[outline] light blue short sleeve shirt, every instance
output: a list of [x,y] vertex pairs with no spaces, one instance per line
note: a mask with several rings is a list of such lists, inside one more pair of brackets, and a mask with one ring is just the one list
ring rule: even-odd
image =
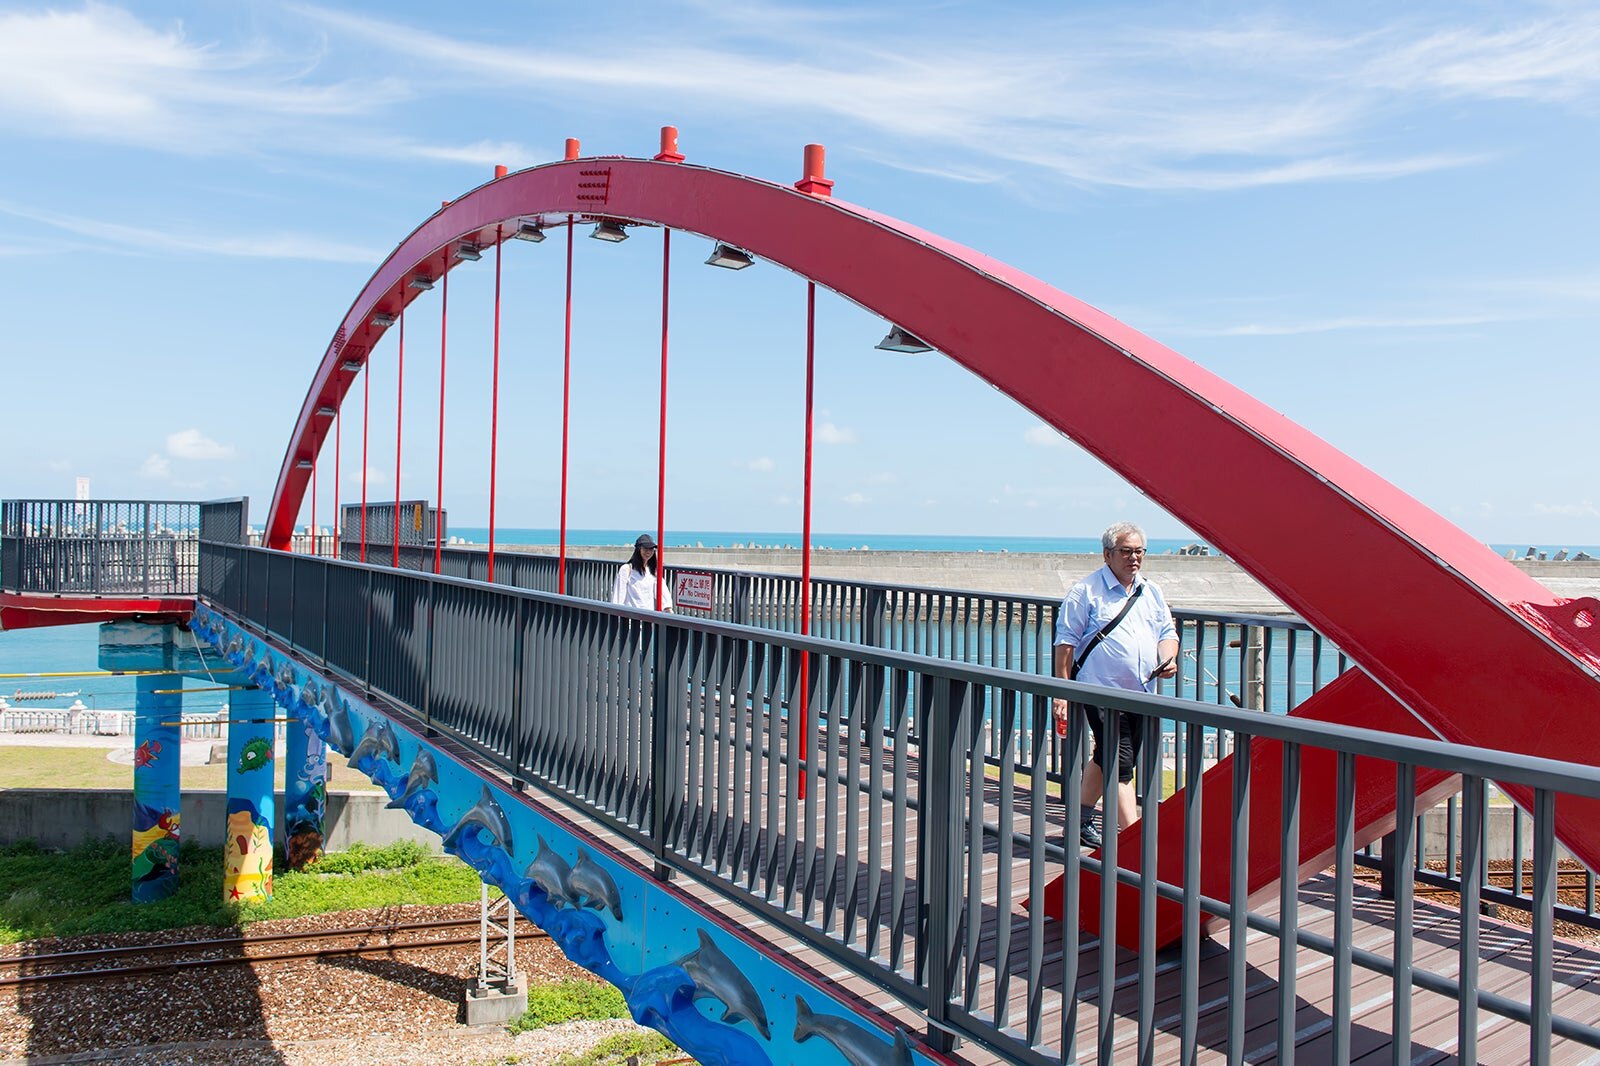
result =
[[[1155,682],[1145,680],[1158,664],[1157,646],[1162,639],[1178,639],[1175,623],[1158,585],[1139,576],[1135,584],[1145,589],[1129,614],[1083,660],[1076,680],[1086,683],[1132,690],[1154,691]],[[1070,589],[1058,610],[1054,645],[1070,645],[1080,655],[1089,641],[1123,609],[1132,592],[1124,589],[1107,566],[1103,566]]]

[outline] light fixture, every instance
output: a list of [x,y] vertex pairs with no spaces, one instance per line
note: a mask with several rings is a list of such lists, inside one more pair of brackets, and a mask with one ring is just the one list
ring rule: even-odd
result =
[[591,234],[591,238],[614,243],[618,243],[628,239],[628,235],[621,223],[610,220],[604,220],[597,223]]
[[454,250],[454,259],[465,261],[477,261],[481,259],[481,249],[475,244],[464,242]]
[[296,465],[298,469],[307,470],[312,469],[314,465],[311,460],[302,458],[297,461]]
[[537,221],[521,220],[512,236],[518,239],[536,243],[546,240],[546,234],[542,223]]
[[385,312],[377,312],[372,317],[370,321],[371,325],[378,328],[387,328],[394,325],[397,320],[395,315]]
[[717,242],[705,264],[733,270],[740,270],[750,266],[755,262],[749,254],[739,249],[721,242]]
[[330,405],[321,405],[316,409],[316,414],[320,417],[333,417],[336,413],[335,408]]
[[431,290],[434,286],[434,278],[424,275],[417,275],[410,279],[409,283],[409,287],[419,290]]
[[893,326],[888,333],[875,347],[876,349],[907,354],[916,354],[931,351],[932,347],[899,326]]
[[342,367],[345,371],[353,373],[359,372],[363,368],[363,364],[360,360],[348,359],[343,362]]

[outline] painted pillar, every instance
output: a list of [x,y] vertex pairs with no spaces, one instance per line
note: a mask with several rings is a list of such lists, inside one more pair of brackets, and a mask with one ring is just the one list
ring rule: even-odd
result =
[[285,855],[289,870],[301,870],[320,859],[323,851],[326,799],[327,753],[324,741],[316,734],[307,720],[300,718],[288,723],[285,753]]
[[269,691],[253,689],[231,691],[228,736],[227,811],[224,857],[225,864],[223,888],[224,901],[249,903],[272,898],[273,828],[275,792],[274,752],[274,723],[277,708]]
[[182,678],[175,675],[137,677],[133,782],[134,804],[132,843],[131,889],[133,902],[150,902],[166,898],[177,891],[179,884],[180,758],[181,727],[177,724],[181,711],[181,695],[157,690],[182,688]]

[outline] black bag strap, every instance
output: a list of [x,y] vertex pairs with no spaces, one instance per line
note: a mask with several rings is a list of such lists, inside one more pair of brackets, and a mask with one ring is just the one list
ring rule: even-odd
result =
[[1115,617],[1104,626],[1100,630],[1085,647],[1082,652],[1076,655],[1069,673],[1069,680],[1075,680],[1079,672],[1082,663],[1110,632],[1116,628],[1128,614],[1146,587],[1145,583],[1140,583]]

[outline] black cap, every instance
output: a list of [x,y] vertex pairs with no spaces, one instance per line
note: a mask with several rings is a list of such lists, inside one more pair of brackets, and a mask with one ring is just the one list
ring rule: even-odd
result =
[[635,542],[636,548],[656,548],[656,543],[650,534],[645,533],[639,535]]

